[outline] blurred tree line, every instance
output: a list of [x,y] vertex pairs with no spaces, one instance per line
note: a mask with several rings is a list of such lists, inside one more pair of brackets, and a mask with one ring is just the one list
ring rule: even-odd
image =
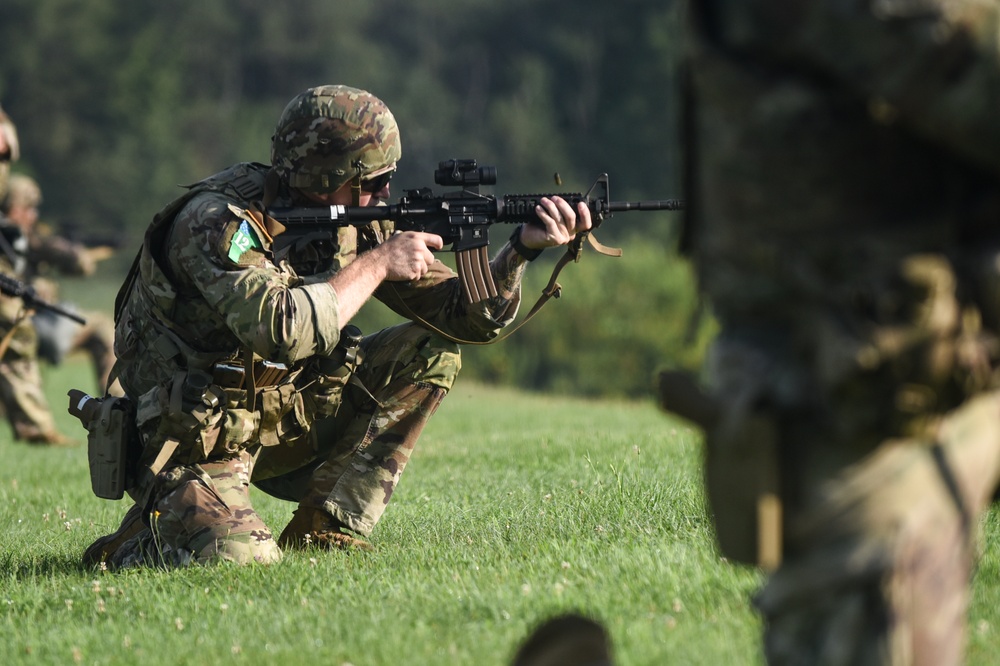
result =
[[[601,171],[610,173],[612,199],[654,199],[680,197],[676,54],[683,37],[676,5],[669,0],[580,0],[570,5],[554,0],[454,1],[359,0],[266,2],[262,0],[131,0],[5,0],[0,6],[0,101],[19,127],[23,158],[14,168],[36,177],[44,190],[43,218],[75,225],[95,235],[115,235],[135,247],[153,214],[179,193],[178,184],[194,182],[240,160],[268,162],[270,133],[287,100],[305,88],[324,83],[344,83],[369,90],[388,103],[402,129],[403,153],[393,195],[408,187],[433,186],[432,173],[440,159],[472,157],[499,168],[498,192],[585,191]],[[698,316],[690,266],[675,253],[680,213],[635,213],[618,215],[598,233],[603,242],[624,247],[625,259],[611,260],[592,253],[562,274],[566,297],[550,304],[536,320],[497,347],[469,350],[465,373],[487,380],[546,390],[635,396],[649,394],[653,369],[661,364],[697,364],[712,322]],[[555,259],[551,250],[532,266],[523,311],[535,300]],[[375,311],[363,323],[380,325],[386,314]],[[122,274],[133,253],[121,252]],[[565,185],[553,184],[557,172]]]

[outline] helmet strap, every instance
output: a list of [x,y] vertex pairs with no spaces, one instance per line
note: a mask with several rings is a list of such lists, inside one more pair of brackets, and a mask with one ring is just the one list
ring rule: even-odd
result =
[[352,200],[352,206],[360,206],[360,201],[362,177],[364,170],[364,166],[360,160],[356,160],[353,165],[356,170],[356,176],[351,180]]
[[351,180],[352,205],[356,207],[360,205],[361,185],[361,179],[360,174]]

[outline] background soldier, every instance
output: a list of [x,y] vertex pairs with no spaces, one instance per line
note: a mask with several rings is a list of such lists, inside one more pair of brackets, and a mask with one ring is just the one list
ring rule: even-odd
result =
[[[113,248],[106,246],[89,247],[55,234],[47,225],[37,223],[42,196],[38,183],[26,175],[14,174],[10,178],[8,194],[1,208],[8,220],[18,226],[27,239],[24,278],[29,280],[41,299],[51,303],[58,303],[58,286],[49,277],[53,272],[68,276],[93,276],[99,262],[113,255]],[[102,313],[90,311],[80,313],[87,323],[82,325],[50,311],[44,310],[33,313],[32,319],[39,341],[39,357],[57,366],[67,354],[77,351],[84,352],[90,357],[100,391],[106,391],[110,372],[115,360],[113,349],[114,325],[110,318]],[[62,307],[70,311],[77,310],[71,304],[61,303]]]
[[11,164],[19,159],[19,148],[18,137],[15,125],[0,106],[0,200],[2,200],[6,193]]
[[[697,259],[701,283],[723,326],[706,369],[716,403],[685,411],[707,426],[707,486],[723,555],[777,566],[756,602],[765,619],[767,660],[774,664],[954,664],[960,662],[976,519],[994,492],[1000,467],[1000,400],[996,376],[1000,299],[997,260],[1000,247],[1000,84],[999,3],[943,0],[858,2],[759,0],[704,0],[690,5],[697,40],[690,56],[688,107],[688,245]],[[663,400],[668,408],[677,397],[668,388]]]
[[[0,361],[0,400],[16,439],[33,444],[64,446],[75,443],[57,431],[47,400],[41,388],[41,377],[37,363],[38,339],[30,315],[19,298],[0,295],[0,335],[7,346]],[[0,108],[0,201],[5,202],[0,208],[0,272],[21,279],[26,271],[27,238],[19,225],[7,217],[9,193],[9,164],[19,156],[16,128]]]
[[416,232],[394,233],[390,222],[343,228],[332,246],[294,246],[280,257],[270,251],[275,222],[259,212],[273,206],[377,205],[389,197],[389,182],[401,153],[399,130],[387,106],[370,93],[344,86],[324,86],[301,93],[285,107],[272,138],[272,165],[239,164],[196,185],[154,218],[134,272],[121,291],[116,330],[117,373],[127,396],[135,402],[142,443],[140,482],[128,492],[137,502],[116,532],[94,542],[83,560],[118,567],[145,564],[175,565],[216,560],[274,562],[281,556],[270,531],[250,506],[250,479],[267,492],[299,505],[278,541],[283,547],[361,548],[384,511],[422,429],[456,379],[461,357],[457,343],[410,322],[353,341],[345,327],[373,294],[406,317],[417,315],[448,335],[463,340],[487,340],[513,320],[520,301],[520,279],[528,256],[541,248],[564,244],[591,226],[589,211],[582,203],[578,214],[562,198],[543,199],[538,226],[525,226],[491,263],[500,296],[466,306],[457,277],[431,252],[442,247],[440,236]]

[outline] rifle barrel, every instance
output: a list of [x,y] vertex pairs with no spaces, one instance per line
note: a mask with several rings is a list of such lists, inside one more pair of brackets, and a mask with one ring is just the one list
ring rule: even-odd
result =
[[609,202],[608,207],[609,212],[621,212],[637,210],[641,211],[658,210],[681,210],[685,208],[683,200],[669,199],[667,200],[653,200],[626,202]]

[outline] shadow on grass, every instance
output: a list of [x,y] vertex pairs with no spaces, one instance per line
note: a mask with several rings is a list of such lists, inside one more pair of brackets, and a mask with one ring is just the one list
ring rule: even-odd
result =
[[8,551],[0,553],[0,575],[13,578],[20,581],[37,577],[50,577],[62,575],[74,575],[94,572],[93,566],[83,564],[79,556],[67,554],[36,554]]

